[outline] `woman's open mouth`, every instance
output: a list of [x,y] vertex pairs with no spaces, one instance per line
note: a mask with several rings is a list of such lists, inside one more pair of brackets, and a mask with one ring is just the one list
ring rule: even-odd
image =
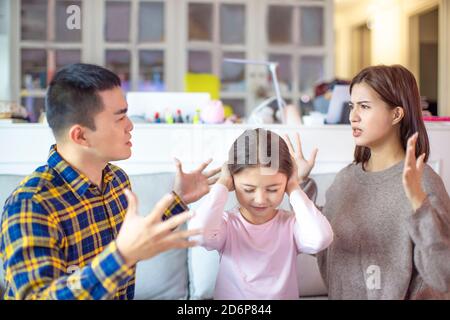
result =
[[352,128],[353,133],[352,131],[354,137],[358,137],[362,135],[362,130],[357,128]]

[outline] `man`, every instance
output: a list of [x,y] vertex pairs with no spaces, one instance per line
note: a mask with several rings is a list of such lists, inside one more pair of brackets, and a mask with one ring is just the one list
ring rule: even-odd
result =
[[49,85],[46,98],[46,109],[48,122],[57,142],[51,148],[47,164],[38,168],[22,182],[6,201],[3,214],[0,242],[0,257],[4,263],[7,288],[5,299],[132,299],[134,295],[135,269],[136,263],[170,249],[191,247],[196,244],[187,238],[197,234],[201,231],[175,229],[189,219],[189,212],[184,212],[162,222],[162,217],[166,211],[179,212],[183,200],[188,203],[195,201],[208,192],[210,184],[216,181],[212,178],[220,169],[203,173],[209,162],[204,163],[195,171],[188,174],[184,173],[178,160],[174,192],[162,198],[148,216],[142,217],[137,214],[137,200],[130,190],[130,182],[124,171],[108,162],[130,158],[131,152],[131,133],[133,126],[127,115],[127,104],[120,86],[120,79],[113,73],[98,66],[83,64],[73,64],[60,70]]

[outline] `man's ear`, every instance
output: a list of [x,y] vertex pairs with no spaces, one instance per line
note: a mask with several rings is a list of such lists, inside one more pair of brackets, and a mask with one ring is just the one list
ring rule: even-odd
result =
[[89,146],[89,143],[86,136],[86,128],[77,124],[78,125],[73,125],[69,130],[68,134],[68,138],[75,143],[84,146]]
[[404,116],[404,111],[403,107],[398,106],[393,109],[393,120],[392,124],[394,125],[398,123],[400,123]]

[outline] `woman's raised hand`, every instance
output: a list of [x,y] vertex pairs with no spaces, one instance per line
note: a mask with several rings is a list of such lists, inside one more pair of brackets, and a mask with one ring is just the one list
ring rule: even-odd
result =
[[407,142],[406,156],[402,179],[405,192],[415,212],[422,204],[426,197],[426,193],[422,190],[422,179],[424,164],[425,153],[420,155],[416,160],[416,150],[415,148],[418,137],[418,133],[416,133],[410,137]]

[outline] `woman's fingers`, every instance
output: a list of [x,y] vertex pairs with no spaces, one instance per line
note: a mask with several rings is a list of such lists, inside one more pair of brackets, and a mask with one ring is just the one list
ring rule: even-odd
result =
[[415,151],[415,145],[417,140],[418,134],[416,133],[410,137],[407,142],[407,147],[405,161],[405,166],[411,167],[415,166],[416,162]]
[[420,155],[416,162],[416,167],[419,173],[420,171],[420,174],[423,170],[424,166],[424,161],[426,154],[424,153]]

